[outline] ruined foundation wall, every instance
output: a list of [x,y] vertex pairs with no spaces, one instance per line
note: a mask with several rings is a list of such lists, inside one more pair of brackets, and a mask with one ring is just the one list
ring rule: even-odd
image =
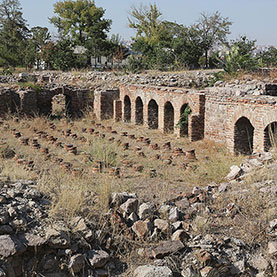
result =
[[86,109],[89,104],[89,90],[70,88],[56,87],[58,88],[47,88],[40,90],[42,91],[26,90],[2,89],[0,92],[0,113],[2,116],[8,112],[16,112],[21,114],[32,115],[39,114],[50,115],[52,108],[52,99],[55,95],[62,94],[66,96],[68,103],[67,103],[70,108],[70,113],[73,115],[81,115]]
[[210,95],[206,95],[205,116],[205,137],[214,141],[225,144],[231,152],[235,152],[235,141],[236,137],[235,130],[235,126],[239,119],[244,118],[248,119],[254,129],[253,146],[253,151],[265,151],[265,129],[269,124],[277,121],[277,106],[275,98],[269,96],[259,97],[229,97]]
[[[165,120],[165,107],[168,102],[173,106],[174,112],[174,133],[178,136],[180,136],[180,128],[176,128],[180,119],[182,106],[187,105],[192,109],[192,113],[189,117],[188,135],[191,140],[198,140],[204,138],[204,121],[205,99],[205,95],[201,92],[187,89],[166,87],[159,87],[139,85],[120,85],[120,98],[122,110],[121,112],[123,120],[126,116],[125,114],[127,110],[124,107],[124,102],[127,96],[130,100],[131,104],[130,110],[131,114],[130,121],[132,123],[136,123],[136,102],[139,97],[142,101],[143,125],[149,128],[149,108],[150,102],[154,100],[158,107],[157,124],[159,130],[166,132]],[[120,112],[116,113],[120,115]]]
[[112,119],[114,116],[114,111],[116,110],[114,106],[114,101],[115,101],[119,99],[119,94],[120,94],[118,89],[114,90],[103,90],[99,89],[94,92],[94,114],[95,112],[97,118],[101,120],[106,119]]

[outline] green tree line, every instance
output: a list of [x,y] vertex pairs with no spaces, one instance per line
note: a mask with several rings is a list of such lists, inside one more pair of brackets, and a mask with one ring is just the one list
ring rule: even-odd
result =
[[[212,14],[202,13],[194,24],[187,26],[174,22],[163,20],[161,11],[155,3],[148,6],[132,6],[128,17],[129,27],[135,31],[135,35],[132,39],[132,54],[128,56],[126,69],[133,71],[144,69],[173,70],[201,68],[222,68],[229,73],[241,70],[251,70],[264,66],[277,67],[277,50],[274,46],[261,53],[255,53],[256,47],[256,40],[250,40],[244,35],[235,40],[228,40],[232,23],[229,18],[222,16],[218,11]],[[105,56],[120,61],[127,57],[127,52],[131,52],[123,44],[121,37],[117,35],[108,36],[111,27],[112,21],[105,18],[105,10],[101,7],[97,7],[94,0],[63,0],[54,4],[54,16],[48,19],[57,29],[57,37],[53,38],[46,27],[38,26],[30,29],[23,15],[19,0],[1,0],[0,7],[0,66],[4,68],[25,67],[30,69],[35,67],[40,68],[42,64],[48,69],[54,69],[69,70],[73,68],[82,68],[89,67],[91,63],[91,57]],[[76,53],[76,49],[82,50]]]

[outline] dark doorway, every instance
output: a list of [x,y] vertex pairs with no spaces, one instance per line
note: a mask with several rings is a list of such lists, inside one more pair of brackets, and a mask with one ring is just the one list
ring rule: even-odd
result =
[[126,122],[130,122],[131,120],[131,102],[129,96],[126,95],[124,98],[124,121]]
[[136,102],[136,124],[140,124],[139,125],[143,124],[143,103],[140,97],[137,97]]
[[250,122],[246,117],[242,117],[236,122],[234,132],[234,149],[235,153],[240,154],[249,155],[252,153],[253,149],[253,144],[254,128]]
[[151,99],[148,105],[148,125],[150,129],[158,129],[158,106],[155,100]]
[[170,103],[172,102],[166,102],[165,106],[164,107],[164,129],[165,133],[173,133],[174,131],[174,109],[172,104]]
[[277,122],[273,122],[269,124],[265,129],[264,147],[264,150],[269,152],[270,148],[275,147],[277,146]]
[[189,119],[189,115],[191,112],[191,110],[188,104],[183,104],[180,110],[180,119],[178,123],[178,124],[180,128],[180,136],[183,137],[188,136]]

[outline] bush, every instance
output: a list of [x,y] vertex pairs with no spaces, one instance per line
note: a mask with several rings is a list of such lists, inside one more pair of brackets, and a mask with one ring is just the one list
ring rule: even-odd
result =
[[117,164],[117,155],[116,146],[113,144],[106,143],[101,140],[96,140],[92,142],[89,153],[90,155],[90,161],[92,162],[99,161],[103,162],[104,166],[107,167],[115,167]]
[[142,56],[140,56],[130,55],[127,59],[127,63],[126,67],[127,71],[129,71],[133,73],[136,73],[142,70],[143,69],[145,69],[145,66],[143,62]]
[[10,159],[14,157],[15,156],[15,152],[5,143],[1,143],[3,144],[0,144],[0,158],[5,159]]

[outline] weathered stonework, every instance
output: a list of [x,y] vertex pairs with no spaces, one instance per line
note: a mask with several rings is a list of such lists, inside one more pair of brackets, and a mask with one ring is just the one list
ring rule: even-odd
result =
[[96,115],[100,120],[112,118],[114,117],[114,101],[119,98],[119,90],[117,89],[115,90],[96,90],[94,93],[94,111]]
[[[268,150],[271,145],[270,138],[270,129],[276,132],[277,128],[277,102],[275,97],[277,90],[276,84],[267,84],[259,88],[259,93],[251,91],[251,87],[245,87],[209,88],[199,91],[192,89],[165,87],[157,87],[142,85],[121,85],[119,96],[113,94],[109,99],[109,92],[98,92],[102,95],[101,106],[98,98],[95,98],[95,112],[100,120],[101,109],[107,110],[113,99],[113,113],[108,116],[113,117],[116,121],[121,120],[135,124],[140,124],[149,128],[158,129],[165,133],[173,133],[179,136],[188,135],[191,141],[207,138],[226,145],[231,152],[236,153],[250,154],[254,151],[261,151]],[[188,120],[187,133],[180,128],[176,127],[186,106],[190,106],[191,112]],[[105,106],[106,101],[109,101],[109,105]]]
[[66,86],[64,87],[49,88],[45,87],[39,91],[35,91],[31,89],[26,90],[4,89],[0,90],[0,115],[4,115],[8,112],[15,112],[20,114],[33,115],[39,114],[50,115],[52,110],[52,100],[55,96],[60,94],[64,95],[66,103],[65,103],[67,114],[80,116],[89,105],[89,90],[69,87]]
[[52,116],[59,117],[65,117],[67,112],[67,108],[66,97],[64,94],[57,94],[59,95],[55,95],[52,99],[52,110],[51,112]]

